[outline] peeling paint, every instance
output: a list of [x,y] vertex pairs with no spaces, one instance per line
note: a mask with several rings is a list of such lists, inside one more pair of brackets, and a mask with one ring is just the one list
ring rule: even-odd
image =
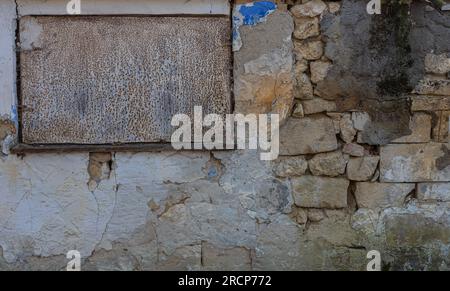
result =
[[247,26],[253,26],[266,21],[269,15],[276,11],[277,5],[270,1],[260,1],[262,2],[257,2],[238,5],[235,6],[233,13],[233,51],[239,51],[242,46],[242,40],[240,34],[240,27],[244,25]]
[[13,104],[11,107],[11,117],[12,121],[14,121],[17,126],[18,124],[18,110],[17,105]]

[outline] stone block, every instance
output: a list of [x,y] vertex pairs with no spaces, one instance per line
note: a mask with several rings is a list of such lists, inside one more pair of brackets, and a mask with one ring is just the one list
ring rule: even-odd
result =
[[337,140],[333,123],[330,118],[323,116],[316,116],[314,117],[307,117],[299,119],[293,118],[288,119],[286,123],[280,130],[280,151],[281,155],[296,155],[311,154],[334,151],[338,148]]
[[327,6],[323,1],[319,0],[313,0],[304,4],[300,4],[295,6],[291,9],[291,13],[296,17],[314,17],[319,15],[324,12],[327,8]]
[[279,177],[283,177],[300,176],[304,175],[306,171],[308,168],[308,164],[305,158],[303,157],[282,157],[275,161],[274,164],[274,174]]
[[350,183],[347,179],[308,176],[304,176],[292,179],[292,185],[295,204],[300,207],[309,208],[319,208],[338,209],[347,207],[347,198],[349,183]]
[[329,112],[336,111],[336,103],[332,101],[325,100],[320,98],[313,98],[315,99],[306,100],[302,102],[304,113],[304,114],[308,115],[309,114],[313,114],[325,112]]
[[422,95],[428,95],[449,96],[450,94],[450,80],[443,79],[441,80],[428,79],[426,80],[422,80],[416,87],[414,91],[414,93],[416,93]]
[[339,150],[335,152],[318,154],[308,161],[310,172],[316,176],[325,176],[336,177],[344,174],[347,165],[347,161]]
[[411,99],[412,100],[411,109],[413,111],[435,111],[450,110],[450,96],[412,96]]
[[347,176],[350,180],[355,181],[368,181],[372,179],[377,169],[379,162],[380,158],[377,156],[365,156],[367,157],[355,158],[351,158],[347,166]]
[[358,207],[361,208],[368,208],[372,209],[394,207],[401,207],[405,202],[406,197],[415,189],[415,184],[405,184],[383,183],[378,183],[364,182],[362,183],[357,183],[356,188],[355,195]]
[[319,25],[319,21],[318,18],[303,17],[301,18],[295,18],[295,30],[293,34],[296,39],[304,40],[305,39],[312,37],[318,36],[320,33]]

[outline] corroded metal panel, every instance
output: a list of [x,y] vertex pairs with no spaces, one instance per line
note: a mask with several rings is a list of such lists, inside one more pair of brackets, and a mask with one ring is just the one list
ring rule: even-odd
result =
[[205,113],[225,114],[231,112],[231,81],[230,20],[226,17],[119,17],[107,16],[77,17],[39,17],[23,17],[20,22],[21,52],[21,101],[24,109],[22,113],[22,142],[30,144],[98,144],[168,142],[174,129],[170,124],[173,115],[182,113],[193,116],[193,106],[203,106]]

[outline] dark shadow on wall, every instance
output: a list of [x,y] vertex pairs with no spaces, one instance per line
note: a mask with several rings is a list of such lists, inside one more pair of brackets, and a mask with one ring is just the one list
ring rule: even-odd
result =
[[366,11],[366,2],[358,0],[344,0],[340,15],[327,14],[321,21],[321,27],[326,43],[326,56],[334,62],[326,79],[317,85],[317,93],[323,98],[336,101],[339,111],[360,110],[368,112],[371,116],[372,122],[368,123],[362,138],[364,143],[375,145],[386,144],[395,139],[409,134],[410,106],[408,96],[425,74],[424,65],[425,54],[432,52],[438,54],[450,51],[450,12],[441,13],[426,8],[426,4],[415,1],[411,6],[403,4],[396,0],[385,3],[381,15],[369,15]]

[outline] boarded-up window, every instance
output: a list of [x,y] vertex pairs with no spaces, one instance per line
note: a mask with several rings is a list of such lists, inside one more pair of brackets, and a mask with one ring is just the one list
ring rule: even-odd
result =
[[231,78],[230,21],[228,17],[191,17],[143,16],[135,17],[115,16],[63,17],[40,16],[21,18],[20,23],[21,51],[20,55],[21,89],[21,102],[24,109],[21,115],[22,142],[28,144],[102,144],[170,142],[170,136],[174,129],[170,124],[173,115],[181,113],[193,116],[193,106],[203,106],[204,113],[225,114],[231,112]]

